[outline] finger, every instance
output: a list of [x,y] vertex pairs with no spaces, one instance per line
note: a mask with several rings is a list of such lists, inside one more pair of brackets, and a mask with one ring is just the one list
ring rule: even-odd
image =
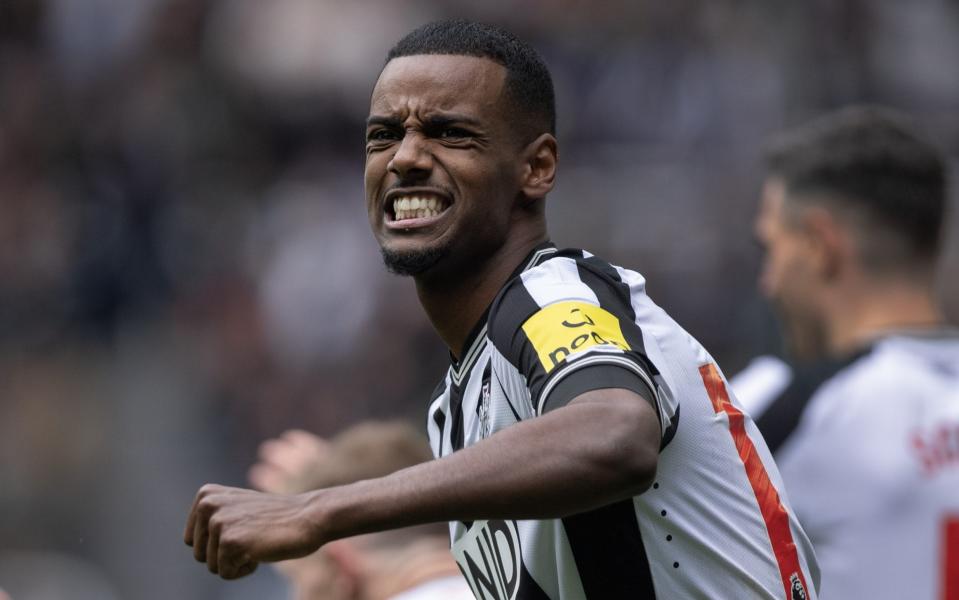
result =
[[246,575],[255,570],[257,563],[251,560],[244,554],[237,554],[229,548],[224,547],[220,549],[218,564],[218,571],[221,578],[226,579],[235,579]]
[[269,491],[266,486],[270,484],[270,477],[271,467],[268,466],[261,463],[256,463],[247,470],[247,480],[253,488],[263,491]]
[[238,559],[230,559],[228,552],[222,552],[219,557],[217,569],[220,576],[224,579],[234,579],[240,576],[239,572],[242,565],[242,560],[238,565]]
[[256,562],[247,562],[229,572],[229,577],[221,575],[224,579],[235,579],[247,576],[256,570],[258,563]]
[[254,572],[257,568],[259,563],[251,561],[245,564],[238,570],[237,577],[244,577]]
[[[266,480],[259,483],[266,485],[260,489],[276,493],[288,493],[299,489],[298,483],[302,476],[303,472],[314,460],[313,456],[284,441],[276,444],[261,445],[262,460],[253,467],[258,470],[258,475],[265,475]],[[262,469],[269,470],[268,475]]]
[[220,527],[216,525],[212,522],[209,531],[208,540],[206,548],[206,560],[208,568],[212,573],[218,573],[219,564],[218,563],[218,551]]
[[193,545],[194,537],[194,531],[196,519],[196,511],[200,496],[200,492],[199,490],[195,496],[189,512],[184,534],[184,542],[188,545]]
[[313,453],[324,452],[328,449],[330,444],[327,440],[307,431],[299,429],[292,429],[283,433],[281,437],[287,440],[296,447],[309,450]]
[[193,547],[195,559],[200,562],[205,562],[206,556],[208,529],[207,522],[211,515],[207,514],[204,503],[199,503],[197,509],[197,516],[194,531]]
[[302,430],[292,430],[288,432],[288,439],[292,445],[299,450],[299,455],[304,458],[305,465],[313,464],[323,461],[328,460],[332,453],[332,445],[328,440]]
[[267,440],[261,443],[258,448],[258,456],[261,462],[274,463],[278,457],[282,457],[285,452],[285,448],[289,444],[281,438]]
[[272,466],[259,463],[250,468],[248,474],[248,478],[251,484],[256,488],[262,491],[274,493],[284,493],[288,492],[286,484],[287,477]]

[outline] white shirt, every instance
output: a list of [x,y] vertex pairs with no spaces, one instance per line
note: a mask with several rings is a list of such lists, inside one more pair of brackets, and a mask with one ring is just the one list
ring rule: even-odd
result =
[[793,433],[783,443],[776,455],[789,500],[815,547],[822,570],[821,596],[827,600],[938,600],[959,598],[959,337],[894,335],[878,341],[870,351],[831,377],[812,394]]
[[474,600],[473,594],[463,577],[459,576],[452,576],[433,580],[391,597],[389,600]]

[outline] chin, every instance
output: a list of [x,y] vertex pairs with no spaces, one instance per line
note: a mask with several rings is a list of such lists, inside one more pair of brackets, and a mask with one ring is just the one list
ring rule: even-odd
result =
[[438,247],[429,247],[417,249],[396,250],[381,246],[381,252],[385,266],[389,272],[404,276],[418,276],[426,273],[442,260],[447,254],[448,248],[444,246]]

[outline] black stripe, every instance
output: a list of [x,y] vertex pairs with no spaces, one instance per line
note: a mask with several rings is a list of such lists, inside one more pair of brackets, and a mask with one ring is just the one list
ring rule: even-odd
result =
[[572,371],[553,387],[541,410],[542,414],[566,405],[581,394],[594,390],[614,388],[630,390],[647,400],[653,408],[658,412],[655,398],[648,385],[634,372],[624,365],[612,363],[599,363]]
[[[580,279],[596,294],[601,308],[618,317],[623,335],[632,352],[626,353],[650,376],[650,381],[654,381],[659,372],[653,363],[647,357],[641,328],[636,324],[636,315],[632,305],[630,287],[622,280],[616,268],[596,256],[577,261],[577,268]],[[659,415],[660,408],[654,397],[654,407]],[[655,396],[656,390],[650,390]]]
[[[437,407],[431,416],[433,422],[437,425],[439,432],[437,446],[434,451],[434,455],[438,458],[442,457],[442,453],[444,433],[444,429],[446,418],[445,414],[441,407]],[[446,389],[445,377],[439,383],[432,393],[428,406],[430,406],[445,393]]]
[[[622,280],[617,270],[610,264],[595,256],[577,261],[577,267],[580,278],[596,295],[602,308],[619,317],[624,337],[631,348],[642,356],[646,356],[645,348],[641,330],[636,323],[636,315],[632,305],[632,300],[629,286]],[[647,372],[652,376],[659,373],[648,360],[644,360]]]
[[670,419],[670,422],[666,429],[663,433],[660,448],[660,453],[671,442],[674,437],[678,427],[680,416],[681,405],[677,405],[675,412]]
[[515,278],[502,290],[492,306],[490,313],[488,336],[496,349],[525,377],[532,398],[537,399],[546,382],[547,374],[522,326],[528,318],[540,310],[540,306],[535,301],[520,278]]
[[464,421],[462,407],[463,395],[463,391],[470,378],[468,378],[459,385],[453,384],[450,389],[450,409],[451,427],[450,438],[451,448],[454,452],[463,448],[464,440]]
[[840,371],[868,353],[869,348],[843,360],[832,360],[796,367],[791,382],[755,421],[770,451],[775,454],[795,430],[810,399],[821,386]]
[[587,600],[623,599],[638,600],[656,599],[655,591],[649,564],[632,500],[624,500],[601,508],[561,519],[562,520]]
[[504,287],[495,299],[490,311],[489,329],[487,335],[497,349],[513,364],[518,364],[522,354],[523,339],[517,339],[515,333],[522,330],[522,326],[530,316],[538,312],[541,308],[526,288],[521,278],[516,278]]
[[533,578],[527,569],[525,563],[521,561],[521,571],[519,585],[516,596],[516,600],[551,600],[548,596]]

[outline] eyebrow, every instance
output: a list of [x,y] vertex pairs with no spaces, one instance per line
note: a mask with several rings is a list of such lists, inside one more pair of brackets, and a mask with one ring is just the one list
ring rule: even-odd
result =
[[380,125],[398,128],[402,126],[401,120],[395,117],[381,116],[374,116],[367,117],[366,126],[369,127],[373,125]]
[[[459,124],[479,127],[482,123],[475,118],[460,114],[438,114],[426,118],[424,124],[430,127],[439,127],[454,124]],[[366,122],[367,127],[375,125],[379,125],[398,128],[402,127],[402,120],[396,117],[374,115],[369,117]]]
[[477,127],[481,125],[480,121],[474,118],[465,115],[455,114],[440,114],[428,117],[425,121],[429,126],[438,127],[455,124],[465,125]]

